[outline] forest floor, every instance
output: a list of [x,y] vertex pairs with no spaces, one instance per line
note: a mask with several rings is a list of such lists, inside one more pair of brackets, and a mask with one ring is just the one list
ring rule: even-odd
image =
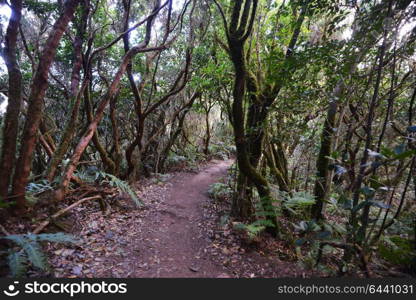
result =
[[138,194],[145,203],[145,209],[122,208],[112,208],[110,213],[104,214],[92,204],[79,208],[72,213],[71,220],[81,220],[74,226],[77,236],[84,237],[78,246],[63,246],[50,245],[48,251],[51,255],[51,263],[54,267],[53,276],[60,277],[205,277],[213,278],[250,277],[310,277],[310,272],[303,271],[294,261],[278,259],[291,251],[281,246],[274,238],[264,239],[258,244],[247,243],[239,234],[230,229],[229,225],[221,223],[223,215],[223,204],[219,204],[208,197],[209,186],[227,175],[227,170],[232,164],[232,160],[214,160],[202,166],[197,172],[182,171],[147,180],[138,184]]

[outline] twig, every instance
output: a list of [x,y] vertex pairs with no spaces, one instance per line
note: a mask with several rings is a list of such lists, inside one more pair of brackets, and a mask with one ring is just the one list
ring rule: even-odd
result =
[[59,217],[72,209],[82,203],[90,200],[101,199],[102,197],[98,195],[95,196],[84,198],[72,204],[67,207],[60,210],[54,214],[47,220],[43,221],[33,232],[35,234],[37,234],[41,232],[44,228],[50,224],[50,222],[58,218]]

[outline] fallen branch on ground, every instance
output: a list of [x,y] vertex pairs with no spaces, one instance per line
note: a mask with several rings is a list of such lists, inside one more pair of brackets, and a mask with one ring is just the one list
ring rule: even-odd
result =
[[69,211],[80,204],[87,201],[92,200],[101,199],[102,197],[98,195],[94,196],[81,199],[74,203],[60,210],[54,214],[47,220],[43,221],[33,232],[35,234],[37,234],[41,232],[44,228],[50,224],[50,222],[56,219]]

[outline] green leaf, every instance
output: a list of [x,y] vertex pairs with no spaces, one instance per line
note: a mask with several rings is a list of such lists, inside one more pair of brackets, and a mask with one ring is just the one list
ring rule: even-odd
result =
[[18,245],[22,247],[23,244],[27,242],[27,240],[23,237],[26,235],[8,235],[1,238],[7,239],[12,241]]
[[233,223],[233,228],[236,230],[244,230],[246,229],[246,225],[240,222],[236,222],[238,223]]
[[267,220],[261,219],[259,220],[257,220],[252,223],[252,225],[257,226],[276,227],[275,226],[271,220]]
[[353,201],[349,199],[348,199],[343,202],[342,203],[342,208],[348,210],[352,210],[353,206]]
[[393,150],[390,149],[386,147],[382,146],[381,150],[381,154],[388,158],[393,157],[395,155]]
[[298,225],[294,225],[297,230],[305,232],[315,232],[321,230],[321,227],[314,221],[300,221]]
[[338,159],[340,156],[340,152],[338,151],[334,151],[330,154],[330,158],[334,159]]
[[345,234],[347,233],[347,229],[343,225],[336,223],[332,223],[334,224],[331,224],[332,229],[337,233],[340,234]]
[[31,238],[28,238],[28,235],[10,235],[3,237],[13,241],[23,249],[27,255],[30,262],[36,267],[43,270],[48,270],[48,266],[46,258],[43,253],[39,244]]

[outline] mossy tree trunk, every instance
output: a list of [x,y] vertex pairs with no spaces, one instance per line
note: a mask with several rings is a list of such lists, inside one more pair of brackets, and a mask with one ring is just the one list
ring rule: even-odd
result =
[[5,47],[3,51],[3,58],[7,67],[9,78],[8,83],[9,87],[8,92],[8,104],[5,116],[5,120],[3,130],[3,145],[1,150],[0,165],[0,199],[5,199],[8,195],[8,191],[12,172],[16,157],[16,148],[18,129],[18,121],[22,99],[21,93],[22,87],[22,77],[19,66],[17,62],[17,40],[21,18],[22,2],[21,0],[11,0],[11,14],[5,38]]

